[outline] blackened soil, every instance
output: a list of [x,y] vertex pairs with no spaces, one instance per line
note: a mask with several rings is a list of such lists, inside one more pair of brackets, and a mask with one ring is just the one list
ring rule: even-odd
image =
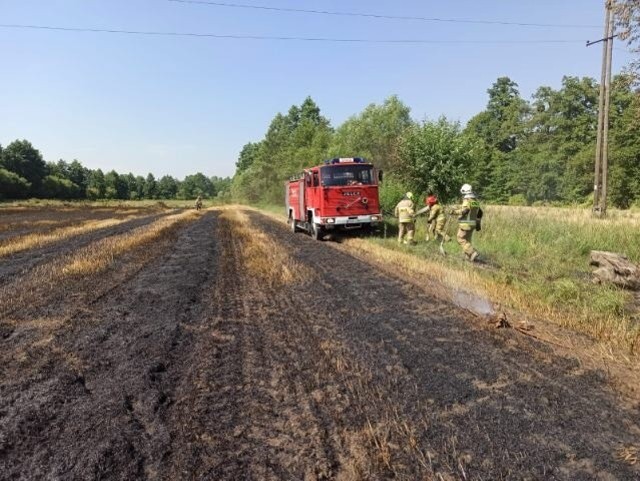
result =
[[163,419],[166,411],[174,402],[171,386],[164,386],[169,371],[189,369],[182,364],[187,360],[193,336],[189,330],[189,324],[198,308],[202,294],[215,270],[214,215],[207,214],[182,230],[172,248],[120,285],[82,309],[51,334],[50,329],[42,328],[46,336],[25,346],[19,333],[14,333],[4,341],[0,340],[4,359],[0,388],[0,479],[142,479],[154,476],[154,469],[170,444],[171,438]]
[[0,338],[3,362],[0,373],[0,479],[53,479],[368,480],[372,479],[441,480],[640,480],[640,467],[623,458],[623,450],[640,446],[640,413],[617,399],[601,372],[584,370],[576,360],[558,356],[543,345],[511,331],[488,331],[466,312],[429,297],[402,280],[384,275],[368,264],[256,214],[251,214],[252,225],[278,240],[293,265],[305,270],[308,280],[280,286],[250,273],[241,254],[244,247],[228,222],[210,213],[184,228],[166,251],[99,299],[79,310],[61,326],[24,345],[16,333]]
[[[12,256],[0,261],[0,286],[18,276],[23,275],[31,269],[58,256],[73,252],[102,238],[123,233],[135,228],[146,225],[156,220],[164,214],[154,213],[122,222],[117,225],[94,230],[87,233],[47,244],[39,248],[19,252]],[[92,219],[100,220],[99,216]]]
[[[116,208],[29,208],[25,209],[0,209],[0,244],[14,237],[25,234],[42,233],[73,225],[90,220],[97,220],[124,217],[139,214],[140,209]],[[150,214],[154,209],[147,208]]]

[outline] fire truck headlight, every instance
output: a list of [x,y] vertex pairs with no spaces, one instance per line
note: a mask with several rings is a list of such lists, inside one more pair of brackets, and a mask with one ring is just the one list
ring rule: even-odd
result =
[[325,218],[325,223],[329,224],[333,224],[335,223],[335,219],[333,218],[327,218],[326,220]]
[[372,215],[371,217],[370,215],[370,220],[376,222],[381,220],[381,216],[377,215]]

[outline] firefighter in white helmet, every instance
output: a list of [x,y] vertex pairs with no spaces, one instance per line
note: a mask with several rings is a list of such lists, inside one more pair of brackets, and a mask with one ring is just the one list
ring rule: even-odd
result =
[[470,184],[464,184],[461,188],[460,192],[463,198],[461,206],[453,209],[451,213],[458,216],[458,224],[457,241],[462,248],[468,261],[474,262],[478,258],[478,253],[471,243],[473,232],[481,229],[481,220],[483,212]]
[[398,243],[413,244],[413,241],[415,229],[415,215],[413,199],[413,195],[411,192],[407,192],[401,201],[397,205],[395,208],[395,215],[399,221],[399,226]]

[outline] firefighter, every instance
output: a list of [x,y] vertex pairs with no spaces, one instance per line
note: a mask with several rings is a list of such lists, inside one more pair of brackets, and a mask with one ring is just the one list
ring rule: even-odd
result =
[[472,245],[471,241],[474,230],[480,230],[480,220],[482,217],[482,210],[470,184],[464,184],[461,188],[460,192],[463,197],[462,205],[452,210],[452,214],[458,216],[458,224],[457,241],[462,248],[464,252],[466,259],[473,262],[477,259],[478,253]]
[[200,210],[202,207],[202,199],[200,195],[198,195],[195,202],[195,206],[196,210]]
[[429,207],[429,216],[427,220],[428,226],[428,231],[426,237],[427,242],[430,238],[430,234],[437,242],[439,240],[448,242],[450,239],[445,231],[446,217],[444,210],[440,204],[439,204],[437,196],[431,194],[426,200],[427,204]]
[[402,199],[397,205],[395,209],[395,215],[399,220],[399,226],[398,243],[413,244],[414,242],[415,223],[414,219],[415,215],[414,209],[413,196],[412,192],[407,192]]

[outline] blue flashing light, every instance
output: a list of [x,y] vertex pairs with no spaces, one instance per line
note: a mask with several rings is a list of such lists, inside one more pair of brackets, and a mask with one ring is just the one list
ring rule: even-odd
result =
[[350,158],[336,158],[325,160],[324,163],[325,165],[329,165],[329,164],[333,165],[343,163],[364,163],[368,162],[364,158],[360,157],[352,157]]

